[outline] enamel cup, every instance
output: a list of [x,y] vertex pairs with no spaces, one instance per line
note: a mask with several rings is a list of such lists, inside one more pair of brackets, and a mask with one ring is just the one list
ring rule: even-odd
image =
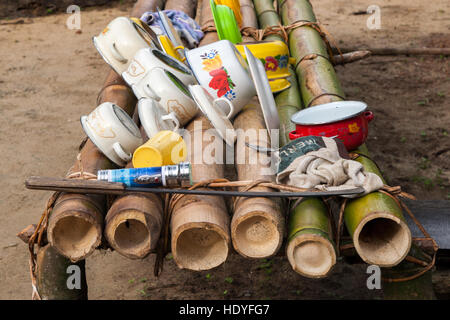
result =
[[159,50],[154,48],[146,48],[138,51],[135,55],[126,71],[122,75],[125,81],[131,86],[142,80],[151,69],[159,67],[168,70],[186,85],[195,84],[196,81],[190,69],[182,63]]
[[[256,90],[245,61],[234,45],[229,40],[222,40],[194,49],[185,52],[187,61],[197,80],[214,98],[220,98],[224,97],[231,101],[234,107],[233,113],[229,116],[232,118],[256,95]],[[221,104],[226,114],[230,112],[229,107],[225,104]]]
[[100,105],[87,116],[81,116],[81,122],[83,129],[87,135],[100,151],[113,162],[120,166],[124,166],[127,162],[131,160],[133,153],[143,142],[139,129],[128,114],[122,109],[116,105],[110,102],[105,102]]
[[139,49],[151,47],[157,47],[154,43],[154,41],[149,33],[136,22],[126,17],[118,17],[109,23],[107,27],[97,36],[92,38],[94,45],[103,58],[118,74],[122,74],[128,67],[133,57]]
[[148,137],[151,138],[159,132],[163,130],[177,131],[180,126],[179,122],[174,112],[168,113],[162,108],[158,102],[153,99],[149,98],[141,98],[138,103],[138,112],[140,121]]
[[178,164],[186,159],[187,155],[187,146],[181,135],[172,131],[164,130],[159,132],[136,150],[133,155],[132,163],[134,168],[151,167],[155,167]]
[[179,121],[179,125],[182,126],[191,120],[198,112],[198,108],[191,96],[186,86],[171,72],[162,68],[153,68],[144,75],[139,82],[131,85],[133,91],[138,99],[145,98],[151,98],[159,102],[163,109],[169,114],[174,112]]

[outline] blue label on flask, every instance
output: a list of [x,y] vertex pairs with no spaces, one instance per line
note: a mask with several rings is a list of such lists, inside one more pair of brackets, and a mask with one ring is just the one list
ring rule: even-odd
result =
[[149,167],[147,168],[130,168],[114,170],[111,170],[110,180],[108,181],[115,182],[119,182],[123,183],[128,187],[151,187],[160,186],[163,184],[162,177],[162,167]]

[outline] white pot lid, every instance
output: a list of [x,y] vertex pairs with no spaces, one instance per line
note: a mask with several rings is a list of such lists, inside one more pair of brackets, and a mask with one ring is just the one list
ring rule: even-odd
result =
[[244,48],[247,59],[249,66],[251,75],[253,79],[254,83],[265,121],[266,127],[270,134],[272,129],[279,129],[280,125],[280,122],[275,102],[269,82],[266,74],[265,69],[261,61],[255,58],[249,49],[245,46]]
[[208,118],[212,125],[216,130],[225,143],[230,146],[234,146],[236,139],[236,134],[234,128],[232,124],[223,111],[219,108],[215,107],[213,98],[204,88],[199,85],[190,85],[189,90],[194,100],[204,115]]
[[315,125],[331,123],[351,118],[363,112],[367,109],[367,104],[359,101],[338,101],[336,102],[332,102],[311,107],[300,111],[291,116],[291,120],[294,124],[305,125]]

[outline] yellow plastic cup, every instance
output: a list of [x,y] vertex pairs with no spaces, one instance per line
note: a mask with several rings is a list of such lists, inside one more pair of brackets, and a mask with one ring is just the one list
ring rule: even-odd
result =
[[133,155],[132,162],[134,168],[155,167],[177,164],[186,160],[187,154],[187,146],[181,135],[175,132],[167,130],[164,130],[159,132],[150,139],[144,144],[136,149]]

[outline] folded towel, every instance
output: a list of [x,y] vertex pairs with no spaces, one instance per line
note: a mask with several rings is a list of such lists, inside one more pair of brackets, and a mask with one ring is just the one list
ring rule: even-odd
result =
[[[341,141],[325,137],[308,136],[297,139],[280,149],[277,154],[279,164],[276,182],[304,188],[314,188],[326,191],[331,191],[351,189],[357,187],[363,187],[366,195],[383,187],[384,183],[378,175],[365,171],[361,163],[349,159],[348,155]],[[347,197],[356,197],[361,195],[344,196]]]

